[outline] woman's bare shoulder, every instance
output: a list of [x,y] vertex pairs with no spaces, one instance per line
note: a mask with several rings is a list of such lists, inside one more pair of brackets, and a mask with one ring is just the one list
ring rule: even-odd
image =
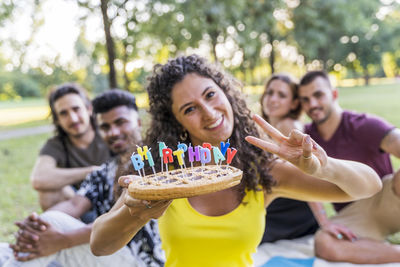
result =
[[304,125],[298,120],[295,120],[290,118],[286,118],[282,120],[276,125],[276,128],[280,131],[285,135],[288,136],[292,130],[296,129],[302,131],[303,133],[304,129]]

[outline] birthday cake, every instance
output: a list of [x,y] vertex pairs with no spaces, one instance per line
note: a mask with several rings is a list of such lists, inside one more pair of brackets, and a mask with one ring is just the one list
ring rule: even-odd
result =
[[[141,178],[134,179],[129,186],[128,191],[131,196],[137,199],[150,200],[156,200],[182,198],[190,197],[219,191],[239,184],[242,177],[242,171],[229,165],[236,154],[237,150],[233,148],[229,148],[230,144],[222,142],[220,148],[211,146],[209,143],[205,143],[201,146],[192,147],[182,143],[178,144],[177,150],[173,151],[162,142],[159,143],[162,170],[165,163],[165,170],[155,173],[153,157],[147,146],[137,148],[137,154],[134,153],[131,158],[133,166]],[[174,155],[181,169],[168,170],[168,163],[173,163]],[[145,175],[143,167],[146,159],[154,174]],[[185,152],[191,165],[190,167],[186,167],[185,158]],[[194,162],[201,163],[201,166],[193,167]],[[212,158],[216,165],[204,165],[211,162]],[[221,165],[226,160],[226,165]]]
[[136,199],[155,200],[183,198],[190,197],[214,192],[229,188],[240,183],[242,176],[242,171],[234,167],[225,165],[221,166],[213,165],[206,165],[197,167],[181,169],[160,173],[148,175],[140,179],[135,179],[129,186],[128,190],[130,195]]

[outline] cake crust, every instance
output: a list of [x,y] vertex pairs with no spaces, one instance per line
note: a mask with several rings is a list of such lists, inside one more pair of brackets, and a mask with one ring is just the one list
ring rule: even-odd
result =
[[185,198],[210,193],[232,187],[240,183],[243,172],[235,167],[224,165],[220,166],[214,165],[206,165],[197,167],[173,170],[171,171],[148,175],[140,179],[135,179],[129,184],[128,191],[131,196],[137,199],[148,200],[157,200]]

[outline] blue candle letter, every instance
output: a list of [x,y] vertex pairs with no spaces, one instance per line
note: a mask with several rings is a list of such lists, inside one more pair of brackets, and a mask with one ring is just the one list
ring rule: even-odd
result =
[[144,166],[144,161],[143,163],[142,158],[139,154],[135,154],[131,156],[131,160],[135,170],[137,171],[143,168]]
[[164,142],[159,142],[159,155],[162,159],[163,155],[162,149],[163,150],[164,148],[168,148],[167,147]]
[[146,156],[148,160],[149,166],[152,167],[154,166],[154,163],[152,155],[150,151],[147,151]]
[[221,141],[220,145],[221,147],[221,152],[223,155],[224,157],[226,153],[226,152],[230,145],[230,144],[229,142],[225,143]]

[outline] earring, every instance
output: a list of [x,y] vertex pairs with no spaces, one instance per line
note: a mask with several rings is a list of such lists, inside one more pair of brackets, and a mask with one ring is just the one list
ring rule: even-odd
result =
[[179,138],[180,136],[181,141],[183,141],[183,142],[187,140],[188,134],[189,133],[185,130],[180,134]]

